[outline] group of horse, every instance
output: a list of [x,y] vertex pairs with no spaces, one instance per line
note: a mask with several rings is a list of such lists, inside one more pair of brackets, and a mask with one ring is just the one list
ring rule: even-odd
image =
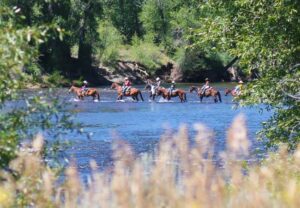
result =
[[[157,96],[161,96],[165,99],[169,101],[173,97],[179,97],[180,102],[187,102],[186,96],[186,92],[182,89],[176,89],[170,93],[169,90],[163,87],[156,87],[153,85],[147,84],[144,89],[149,91],[149,97],[154,101]],[[127,91],[124,94],[122,86],[117,83],[112,83],[111,88],[116,90],[118,95],[116,100],[122,100],[124,95],[126,97],[131,97],[135,101],[139,101],[139,97],[143,101],[144,101],[141,90],[132,87]],[[208,88],[203,94],[201,87],[191,86],[189,89],[190,94],[195,91],[202,102],[204,97],[213,97],[215,103],[222,102],[221,93],[216,89],[212,87]],[[100,94],[96,88],[88,88],[84,93],[80,87],[71,86],[68,93],[72,92],[76,95],[79,100],[83,100],[85,96],[86,97],[91,96],[95,100],[100,100]],[[236,97],[234,91],[226,88],[225,91],[225,97],[229,94]]]

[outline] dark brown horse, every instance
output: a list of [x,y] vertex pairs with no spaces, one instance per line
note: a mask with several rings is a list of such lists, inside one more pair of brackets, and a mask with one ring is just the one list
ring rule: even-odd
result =
[[217,101],[222,102],[221,95],[219,91],[212,87],[211,87],[204,92],[206,93],[203,93],[201,92],[201,88],[200,87],[192,86],[190,88],[190,92],[196,91],[198,96],[199,96],[201,102],[204,97],[210,97],[210,96],[214,97],[214,102],[216,103],[219,102]]
[[93,98],[93,100],[99,100],[100,102],[100,93],[96,90],[98,89],[92,88],[88,88],[88,90],[84,91],[82,91],[82,89],[78,87],[76,87],[72,85],[70,89],[69,88],[69,93],[71,92],[75,93],[75,95],[79,98],[77,99],[83,100],[85,96],[92,96]]
[[170,94],[168,90],[169,89],[167,89],[163,87],[158,87],[156,90],[156,95],[160,95],[165,99],[170,100],[172,96],[173,97],[177,97],[178,96],[181,102],[185,102],[187,101],[186,96],[186,95],[185,91],[181,89],[177,89],[173,91],[171,95]]
[[[124,96],[131,97],[132,97],[133,100],[139,101],[138,95],[140,95],[141,100],[144,101],[143,97],[140,90],[135,88],[131,87],[129,91],[125,92],[125,95]],[[120,85],[116,83],[112,83],[111,88],[112,89],[116,89],[118,94],[117,100],[122,100],[123,96],[123,92],[122,86],[120,86]]]
[[230,89],[226,88],[225,91],[225,95],[226,97],[229,93],[230,94],[234,97],[238,96],[237,95],[236,91],[234,89]]

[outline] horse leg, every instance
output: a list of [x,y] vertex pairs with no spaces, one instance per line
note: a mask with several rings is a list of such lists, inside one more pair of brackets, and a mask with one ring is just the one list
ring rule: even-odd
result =
[[183,93],[181,95],[182,98],[182,102],[186,102],[186,95],[187,94]]
[[222,102],[221,93],[219,92],[218,91],[217,95],[219,99],[220,104]]
[[117,100],[122,100],[123,97],[122,94],[119,94],[117,98]]
[[171,96],[168,92],[167,99],[169,101],[171,99],[172,95]]
[[[144,99],[141,92],[139,90],[139,94],[142,101],[144,101]],[[137,96],[138,98],[138,95]]]
[[151,98],[153,102],[155,99],[155,94],[152,94],[151,92],[150,100]]
[[178,95],[180,99],[181,104],[183,101],[183,96],[182,95]]
[[79,100],[83,100],[83,98],[82,94],[79,94],[78,97]]
[[139,101],[138,95],[133,96],[133,99],[137,101]]

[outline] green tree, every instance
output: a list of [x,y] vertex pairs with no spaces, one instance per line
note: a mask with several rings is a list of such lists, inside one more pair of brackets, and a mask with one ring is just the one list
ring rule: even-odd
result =
[[[18,20],[20,24],[29,26],[42,25],[50,25],[55,24],[65,31],[63,39],[53,33],[52,37],[45,40],[45,43],[41,44],[39,50],[41,54],[40,61],[46,71],[61,70],[65,76],[71,73],[76,74],[76,70],[74,73],[74,67],[81,74],[88,74],[92,63],[93,44],[98,41],[97,28],[98,25],[97,20],[102,14],[101,0],[68,0],[64,1],[50,0],[43,0],[39,1],[35,0],[3,0],[3,4],[10,7],[17,6],[24,18]],[[78,60],[71,60],[71,47],[78,44]]]
[[171,23],[170,25],[171,17],[171,13],[173,4],[171,0],[148,0],[144,3],[140,17],[140,18],[143,24],[144,30],[145,28],[146,35],[150,36],[156,44],[162,43],[166,46],[172,44],[171,42],[170,44],[171,32]]
[[119,59],[119,51],[123,43],[123,37],[117,29],[113,26],[111,22],[107,21],[100,21],[100,23],[97,31],[99,35],[99,44],[96,48],[97,52],[96,51],[96,56],[101,62],[105,64],[109,64]]
[[274,1],[266,0],[259,1],[251,0],[211,0],[209,1],[203,1],[201,7],[203,13],[208,14],[203,17],[199,18],[200,26],[192,31],[190,38],[195,44],[191,47],[207,48],[212,45],[211,50],[218,51],[224,51],[228,53],[233,57],[239,57],[239,65],[250,75],[256,72],[257,78],[248,84],[243,91],[242,95],[238,99],[242,105],[252,105],[260,103],[264,104],[267,109],[271,109],[275,112],[271,119],[264,123],[264,129],[262,134],[270,146],[280,142],[288,143],[292,149],[299,143],[300,137],[300,104],[299,100],[300,78],[300,72],[299,68],[300,58],[300,29],[299,25],[300,13],[300,3],[296,0],[278,0]]
[[139,15],[141,11],[144,0],[113,0],[115,1],[107,0],[103,0],[104,14],[105,19],[106,19],[110,20],[113,24],[125,38],[126,43],[130,43],[130,42],[132,38],[135,34],[139,36],[140,38],[142,35],[142,25],[139,18]]
[[60,113],[60,106],[57,99],[53,98],[49,100],[44,92],[36,96],[23,96],[21,89],[27,83],[31,82],[34,76],[39,75],[29,71],[31,66],[37,59],[39,55],[38,48],[47,38],[51,31],[61,30],[53,25],[43,26],[25,26],[19,23],[24,19],[21,13],[21,9],[15,6],[13,10],[2,5],[0,8],[0,84],[0,150],[0,168],[7,167],[9,161],[15,157],[20,143],[24,139],[29,140],[38,132],[47,133],[51,133],[55,138],[59,138],[61,134],[68,130],[72,130],[74,126],[70,119],[70,115]]

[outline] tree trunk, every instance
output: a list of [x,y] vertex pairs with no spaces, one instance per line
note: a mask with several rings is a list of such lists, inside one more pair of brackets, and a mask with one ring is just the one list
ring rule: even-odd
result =
[[79,44],[78,61],[78,65],[80,68],[79,70],[81,74],[88,74],[90,67],[91,69],[92,63],[92,46],[88,43],[83,42],[85,41],[80,41]]
[[224,68],[226,70],[234,64],[239,58],[237,55],[233,60],[228,63]]

